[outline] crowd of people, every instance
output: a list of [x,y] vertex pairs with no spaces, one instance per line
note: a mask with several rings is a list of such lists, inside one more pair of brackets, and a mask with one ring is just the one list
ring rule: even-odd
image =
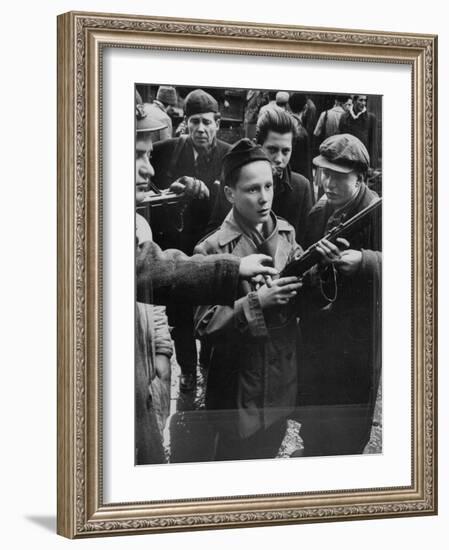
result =
[[[381,192],[380,180],[370,177],[380,166],[376,115],[367,110],[367,95],[335,95],[334,105],[317,116],[316,107],[307,94],[250,90],[246,93],[242,130],[245,135],[232,144],[219,138],[221,117],[218,98],[203,89],[192,89],[182,99],[174,86],[160,86],[152,102],[144,102],[136,90],[136,433],[136,464],[169,462],[162,440],[169,413],[173,352],[181,370],[179,392],[195,395],[199,362],[206,378],[205,407],[211,461],[276,457],[285,435],[288,419],[300,423],[303,446],[295,455],[316,456],[362,453],[369,442],[381,370],[381,214],[380,209],[347,239],[328,240],[328,232],[372,204]],[[283,269],[313,245],[321,259],[300,277],[282,275]],[[195,440],[189,442],[191,459],[195,460]]]

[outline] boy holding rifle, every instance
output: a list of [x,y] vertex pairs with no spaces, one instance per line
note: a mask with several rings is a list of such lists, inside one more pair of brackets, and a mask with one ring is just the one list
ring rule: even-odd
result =
[[[320,246],[330,265],[320,274],[320,283],[325,306],[319,309],[305,308],[302,323],[306,354],[299,381],[300,403],[299,418],[302,423],[301,434],[304,441],[305,455],[314,456],[362,453],[369,440],[381,369],[381,267],[382,263],[381,242],[382,233],[381,209],[377,208],[372,216],[350,235],[346,250],[342,250],[327,240],[322,240]],[[330,231],[366,208],[378,199],[377,194],[368,188],[364,181],[370,160],[367,150],[360,140],[348,134],[330,136],[320,145],[320,154],[313,161],[317,169],[321,170],[324,194],[309,213],[306,231],[306,246],[316,242]]]

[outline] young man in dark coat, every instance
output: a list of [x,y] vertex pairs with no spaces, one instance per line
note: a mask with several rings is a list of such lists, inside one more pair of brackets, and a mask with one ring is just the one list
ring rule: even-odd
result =
[[[185,112],[188,135],[159,142],[154,145],[152,158],[155,174],[153,180],[158,189],[166,189],[172,185],[181,187],[191,182],[197,189],[195,196],[181,207],[160,207],[151,213],[151,225],[155,242],[164,249],[177,248],[190,255],[196,243],[204,236],[218,189],[218,182],[224,156],[230,148],[228,144],[217,139],[220,117],[217,100],[205,91],[198,89],[189,93],[185,100]],[[180,386],[182,391],[194,392],[196,380],[197,351],[193,332],[192,309],[178,304],[170,306],[167,310],[170,322],[174,328],[172,335],[175,342],[177,359],[182,371]]]
[[[271,162],[274,182],[273,212],[278,216],[283,218],[295,228],[297,242],[302,246],[304,239],[307,215],[313,203],[311,188],[308,180],[303,176],[291,171],[289,164],[292,152],[292,146],[297,130],[296,122],[290,114],[279,109],[271,108],[265,111],[258,120],[256,132],[256,141],[262,148]],[[231,207],[224,194],[224,185],[222,181],[219,193],[209,225],[210,230],[216,229],[223,221]]]
[[[301,371],[299,387],[301,432],[306,456],[362,453],[369,440],[381,369],[381,267],[382,263],[381,242],[382,229],[380,210],[349,238],[349,249],[342,250],[328,242],[321,246],[327,250],[327,261],[331,263],[321,274],[320,284],[325,305],[317,311],[312,307],[306,308],[301,318],[307,360]],[[316,242],[339,223],[350,218],[374,201],[378,196],[364,184],[364,176],[369,166],[369,155],[361,141],[349,134],[329,136],[320,146],[320,155],[312,161],[322,173],[324,194],[311,211],[307,219],[306,246]]]

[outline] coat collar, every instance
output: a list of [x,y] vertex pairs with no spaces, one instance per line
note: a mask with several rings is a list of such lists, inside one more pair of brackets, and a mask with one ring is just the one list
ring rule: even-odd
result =
[[[242,237],[242,231],[235,220],[233,212],[233,209],[230,210],[218,232],[218,241],[220,246],[226,246],[231,242]],[[278,232],[293,232],[293,227],[288,222],[281,218],[276,217],[273,212],[272,214],[277,224]]]
[[290,165],[287,165],[282,174],[280,177],[276,177],[276,180],[275,185],[277,184],[283,187],[282,188],[277,191],[281,192],[287,188],[291,191],[293,190],[291,183],[291,170]]

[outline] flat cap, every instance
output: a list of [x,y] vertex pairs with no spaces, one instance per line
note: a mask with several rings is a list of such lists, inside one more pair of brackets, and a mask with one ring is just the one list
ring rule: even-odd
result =
[[261,146],[254,144],[249,138],[243,138],[234,144],[227,154],[223,157],[222,176],[223,181],[226,185],[226,181],[232,172],[241,167],[252,162],[262,160],[271,163]]
[[313,164],[318,167],[327,168],[340,173],[348,173],[352,171],[366,171],[370,163],[370,158],[367,150],[363,143],[356,137],[350,134],[337,134],[330,137],[323,141],[319,149],[320,155],[313,159]]
[[145,103],[142,105],[136,105],[136,133],[147,132],[151,132],[161,130],[167,127],[167,123],[164,118],[164,114],[156,105]]
[[203,90],[197,89],[189,93],[185,99],[185,113],[187,117],[197,114],[212,112],[214,113],[218,113],[218,104],[216,100],[209,94]]
[[156,99],[162,103],[169,105],[176,106],[177,104],[177,96],[175,88],[171,86],[160,86],[157,92]]

